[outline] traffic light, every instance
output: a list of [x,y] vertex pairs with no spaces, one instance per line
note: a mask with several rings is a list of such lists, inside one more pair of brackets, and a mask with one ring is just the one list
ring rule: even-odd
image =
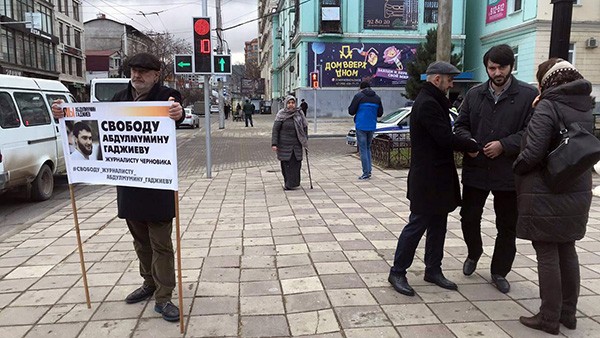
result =
[[218,55],[214,55],[214,63],[213,61],[214,69],[214,73],[217,74],[231,74],[231,57],[232,56],[228,55],[216,54]]
[[189,74],[193,73],[192,62],[192,55],[179,55],[179,54],[174,56],[174,64],[175,68],[174,70],[174,74]]
[[193,18],[194,51],[194,72],[197,74],[201,74],[208,75],[212,74],[212,57],[211,34],[211,26],[209,17],[201,17],[197,18]]
[[310,73],[311,87],[314,88],[319,88],[319,72],[312,72]]

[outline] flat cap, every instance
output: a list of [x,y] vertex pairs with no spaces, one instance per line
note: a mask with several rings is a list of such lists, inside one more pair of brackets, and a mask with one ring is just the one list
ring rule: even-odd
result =
[[151,70],[160,71],[161,67],[161,64],[157,57],[151,54],[147,53],[138,53],[131,58],[128,63],[129,67],[133,67],[146,69]]
[[430,64],[427,69],[426,72],[427,75],[435,74],[456,75],[461,73],[461,71],[453,65],[447,62],[441,61],[437,61]]

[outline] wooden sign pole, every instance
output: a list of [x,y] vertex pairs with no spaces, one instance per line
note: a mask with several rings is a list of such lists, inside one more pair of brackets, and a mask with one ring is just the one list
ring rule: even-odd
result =
[[81,268],[82,272],[82,276],[87,305],[88,309],[91,309],[91,304],[88,286],[84,257],[80,232],[78,218],[73,186],[72,184],[69,184],[69,188],[71,201],[73,212],[76,235]]
[[182,273],[181,266],[181,248],[180,225],[179,202],[178,191],[174,191],[175,197],[176,225],[176,248],[178,280],[177,282],[178,286],[179,305],[180,325],[180,332],[183,334],[185,330],[184,324],[183,297]]

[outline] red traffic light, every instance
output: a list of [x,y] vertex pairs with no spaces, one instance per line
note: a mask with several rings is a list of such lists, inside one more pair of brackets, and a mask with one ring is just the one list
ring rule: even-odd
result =
[[314,88],[319,88],[319,73],[317,72],[311,72],[310,75],[311,83],[311,87]]
[[210,24],[207,20],[203,19],[198,19],[194,24],[194,30],[196,34],[200,35],[204,35],[210,32]]

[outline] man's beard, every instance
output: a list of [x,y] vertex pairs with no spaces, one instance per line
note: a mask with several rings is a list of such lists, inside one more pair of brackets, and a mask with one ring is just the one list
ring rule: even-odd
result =
[[506,75],[508,76],[497,76],[493,78],[491,77],[489,77],[490,79],[496,86],[501,87],[506,84],[510,76],[511,75]]
[[89,147],[89,151],[86,146],[78,141],[78,148],[81,153],[87,156],[91,155],[92,153],[93,147],[91,146]]

